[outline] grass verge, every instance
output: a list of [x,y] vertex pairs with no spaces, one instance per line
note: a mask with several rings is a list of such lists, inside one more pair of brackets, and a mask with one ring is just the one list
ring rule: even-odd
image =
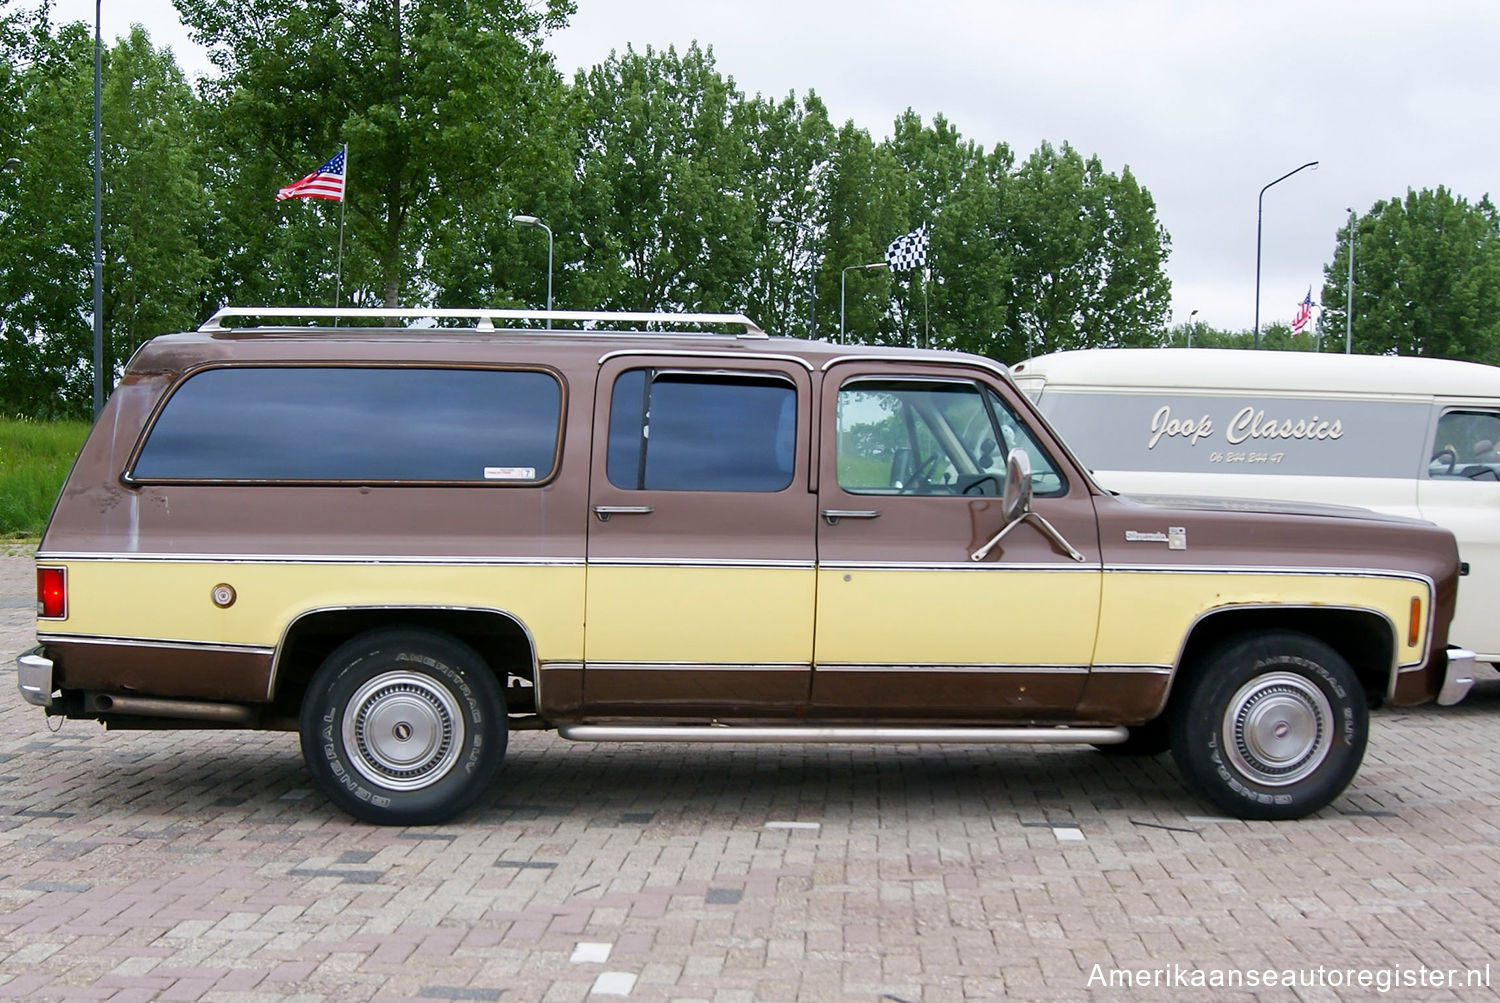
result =
[[8,543],[34,541],[41,533],[62,483],[90,427],[88,423],[79,421],[45,422],[0,418],[0,540]]

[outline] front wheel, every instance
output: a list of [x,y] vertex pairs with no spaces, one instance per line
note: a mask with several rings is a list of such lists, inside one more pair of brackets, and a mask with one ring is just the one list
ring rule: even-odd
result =
[[1288,632],[1276,632],[1233,640],[1213,653],[1189,682],[1172,724],[1172,755],[1190,785],[1217,806],[1239,818],[1265,820],[1298,818],[1324,808],[1349,785],[1361,764],[1367,742],[1368,710],[1363,687],[1347,661],[1328,645],[1309,636]]
[[304,758],[316,785],[337,805],[363,821],[387,825],[432,825],[448,820],[470,806],[484,792],[503,759],[507,737],[504,698],[489,668],[471,648],[450,636],[430,631],[388,630],[361,635],[333,651],[314,675],[303,702],[299,729]]

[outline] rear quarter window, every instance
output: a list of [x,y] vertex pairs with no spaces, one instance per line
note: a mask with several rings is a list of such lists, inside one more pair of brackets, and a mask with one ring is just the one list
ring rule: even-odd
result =
[[386,367],[257,366],[213,368],[189,376],[169,397],[147,432],[126,479],[135,482],[432,482],[537,483],[550,477],[557,463],[563,392],[557,376],[544,371]]
[[1095,470],[1414,478],[1423,457],[1431,406],[1424,403],[1234,395],[1212,396],[1148,393],[1075,393],[1050,387],[1037,404],[1083,462]]

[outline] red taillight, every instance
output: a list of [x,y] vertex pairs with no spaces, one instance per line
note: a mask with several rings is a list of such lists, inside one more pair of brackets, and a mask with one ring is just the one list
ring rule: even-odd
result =
[[60,568],[37,568],[37,608],[38,616],[46,618],[63,618],[66,614],[66,591],[64,570]]

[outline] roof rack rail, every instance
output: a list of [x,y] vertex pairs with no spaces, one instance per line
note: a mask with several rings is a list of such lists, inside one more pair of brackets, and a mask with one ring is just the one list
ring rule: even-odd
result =
[[[464,319],[475,321],[475,329],[482,332],[496,331],[496,322],[521,320],[591,324],[632,324],[641,326],[636,330],[613,333],[646,333],[645,325],[654,324],[671,327],[707,327],[716,325],[741,329],[737,337],[763,339],[768,336],[760,326],[743,314],[708,313],[548,311],[505,309],[403,308],[253,307],[227,306],[218,310],[199,328],[200,332],[210,333],[231,330],[222,323],[227,318],[368,319]],[[586,327],[559,329],[550,327],[546,330],[561,333],[580,333],[591,329]],[[713,331],[688,331],[683,333],[698,335],[714,335]]]

